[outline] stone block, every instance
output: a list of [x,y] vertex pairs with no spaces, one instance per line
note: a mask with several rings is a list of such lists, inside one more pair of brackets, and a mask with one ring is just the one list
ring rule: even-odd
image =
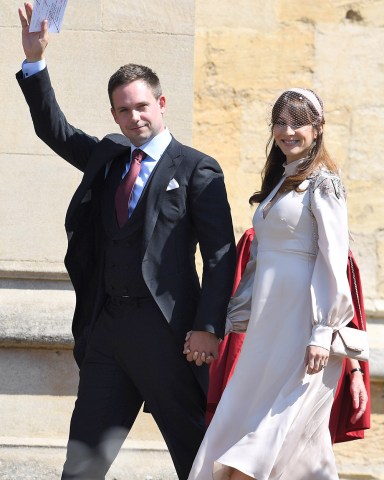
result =
[[384,214],[384,205],[382,199],[382,191],[381,184],[377,182],[373,183],[365,181],[347,181],[346,183],[348,194],[348,209],[350,228],[353,234],[359,234],[360,236],[371,235],[371,241],[377,242],[375,238],[380,230],[380,220]]
[[260,32],[269,33],[278,27],[276,13],[278,1],[274,0],[266,2],[253,1],[247,2],[234,2],[230,0],[221,0],[219,8],[215,1],[196,1],[196,23],[197,29],[213,31],[217,30],[236,29],[241,28],[245,30],[252,30]]
[[2,423],[1,437],[18,438],[25,438],[66,439],[68,435],[68,429],[78,382],[78,371],[73,360],[71,351],[5,348],[0,349],[1,377],[0,400]]
[[195,4],[194,0],[168,0],[165,5],[164,2],[157,0],[144,0],[140,2],[140,8],[137,8],[137,3],[133,0],[127,0],[123,2],[120,0],[109,0],[103,11],[103,29],[107,31],[132,32],[135,35],[145,33],[161,33],[165,32],[169,35],[187,35],[192,37],[194,34],[194,8]]
[[[303,85],[308,83],[312,77],[314,30],[309,26],[304,24],[294,29],[282,24],[276,32],[263,34],[257,31],[239,28],[232,30],[223,30],[219,32],[202,31],[196,41],[196,50],[195,57],[201,56],[205,61],[201,70],[196,69],[196,92],[204,102],[211,101],[211,96],[221,102],[232,102],[234,96],[239,104],[253,98],[255,91],[272,101],[278,92],[294,84]],[[287,37],[292,44],[300,43],[300,49],[291,49],[288,56],[284,49]],[[275,75],[284,64],[284,76]]]
[[75,303],[75,294],[69,282],[25,280],[10,280],[1,280],[0,287],[0,302],[2,306],[0,313],[0,345],[7,346],[25,346],[31,348],[41,347],[50,348],[71,348],[73,342],[71,327]]
[[278,18],[279,22],[297,22],[304,21],[316,24],[322,23],[327,24],[337,24],[343,21],[346,17],[348,10],[350,10],[350,2],[343,0],[336,2],[330,0],[326,0],[321,2],[304,2],[300,0],[282,0],[278,2]]
[[[0,445],[40,445],[44,446],[65,445],[68,436],[69,424],[76,397],[78,382],[78,370],[70,350],[31,348],[0,348],[0,400],[1,424]],[[147,447],[165,449],[164,441],[156,424],[150,414],[140,413],[128,437],[126,445],[133,441],[138,442],[146,442]]]
[[[41,446],[0,446],[0,467],[2,480],[60,480],[62,467],[65,460],[65,448],[52,446],[47,447]],[[135,443],[123,448],[106,476],[106,480],[177,480],[177,476],[168,451],[164,448],[154,448],[149,445],[139,445]]]
[[[368,35],[367,30],[359,25],[341,24],[336,29],[334,25],[322,25],[317,26],[314,46],[316,55],[315,86],[324,98],[326,109],[333,110],[337,108],[347,108],[349,112],[365,108],[365,114],[359,116],[359,121],[356,125],[356,129],[365,123],[368,108],[373,112],[378,112],[382,101],[380,96],[384,83],[384,78],[381,73],[379,54],[384,35],[383,29],[370,27]],[[361,59],[365,59],[363,65]]]
[[352,239],[350,243],[350,247],[356,260],[360,273],[364,297],[366,310],[370,312],[369,301],[377,297],[377,291],[376,287],[377,281],[377,265],[376,242],[374,236],[362,233],[354,230],[355,226],[358,225],[359,217],[355,215],[354,210],[350,208],[349,211],[350,218],[352,218],[350,224]]
[[371,380],[375,381],[383,382],[384,378],[383,356],[384,354],[384,319],[369,319],[367,326],[367,328],[369,339],[370,356],[369,360]]
[[[64,225],[65,213],[70,200],[81,178],[81,173],[70,165],[58,157],[51,155],[44,155],[28,156],[20,154],[0,154],[1,175],[3,180],[0,186],[0,214],[3,224],[0,252],[0,261],[11,261],[16,259],[20,262],[43,262],[62,263],[67,247],[67,240]],[[23,146],[27,151],[28,145]]]

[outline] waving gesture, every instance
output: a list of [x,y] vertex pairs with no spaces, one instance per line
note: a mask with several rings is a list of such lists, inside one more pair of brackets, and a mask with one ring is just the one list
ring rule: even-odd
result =
[[18,11],[22,28],[22,42],[27,61],[30,62],[35,62],[41,60],[44,56],[44,51],[48,44],[48,21],[44,19],[40,32],[29,32],[29,27],[33,9],[31,3],[24,3],[25,13],[21,7]]

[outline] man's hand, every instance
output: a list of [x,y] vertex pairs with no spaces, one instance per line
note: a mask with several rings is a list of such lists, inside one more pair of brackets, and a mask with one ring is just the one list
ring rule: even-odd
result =
[[40,32],[29,32],[29,26],[32,15],[32,6],[29,2],[24,4],[25,10],[25,14],[22,8],[18,9],[22,30],[22,43],[27,62],[35,62],[43,59],[45,49],[48,44],[48,21],[44,20],[42,23],[42,28]]
[[327,366],[329,356],[329,352],[327,349],[317,346],[311,345],[307,347],[305,357],[305,364],[307,367],[307,373],[311,375],[321,372],[323,368]]
[[203,331],[192,331],[187,334],[186,341],[184,345],[184,350],[183,352],[189,362],[195,362],[197,366],[201,366],[204,363],[209,364],[218,358],[218,346],[220,341],[214,334]]

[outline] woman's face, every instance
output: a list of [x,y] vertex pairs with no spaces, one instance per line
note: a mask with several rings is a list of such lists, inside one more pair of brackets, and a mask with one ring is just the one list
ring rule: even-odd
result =
[[306,125],[300,124],[287,112],[283,111],[280,115],[273,127],[272,131],[274,139],[276,143],[286,157],[287,163],[306,157],[314,141],[317,137],[317,132],[311,124]]

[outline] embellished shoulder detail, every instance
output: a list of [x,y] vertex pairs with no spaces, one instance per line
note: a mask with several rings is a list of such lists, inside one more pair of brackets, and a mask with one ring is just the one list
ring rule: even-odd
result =
[[333,172],[326,169],[319,169],[318,171],[313,173],[309,178],[308,176],[309,183],[309,187],[314,191],[319,188],[319,191],[322,196],[326,196],[333,192],[338,199],[341,198],[346,199],[346,192],[344,187],[339,176]]

